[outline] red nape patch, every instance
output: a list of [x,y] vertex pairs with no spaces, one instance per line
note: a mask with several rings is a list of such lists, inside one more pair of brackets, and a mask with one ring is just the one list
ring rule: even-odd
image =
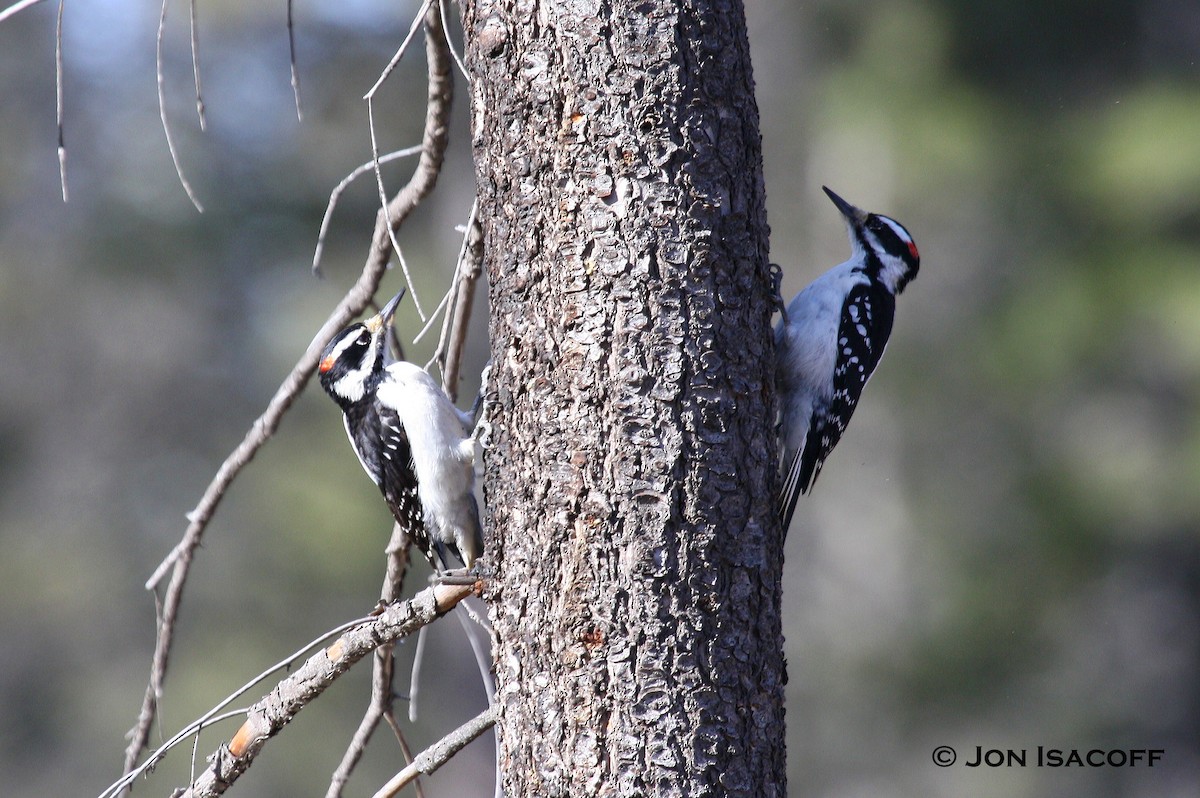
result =
[[910,241],[908,245],[911,255],[914,260],[919,260],[919,255],[918,250],[914,242]]
[[321,361],[318,368],[321,373],[326,373],[333,367],[335,360],[333,356],[328,356]]

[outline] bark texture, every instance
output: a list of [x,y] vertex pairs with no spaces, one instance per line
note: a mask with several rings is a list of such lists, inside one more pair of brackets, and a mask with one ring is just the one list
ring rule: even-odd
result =
[[773,513],[775,455],[771,299],[759,134],[743,8],[738,0],[479,0],[464,2],[474,150],[492,308],[491,440],[486,477],[492,622],[496,625],[502,771],[506,796],[785,796],[782,642],[780,624],[781,537]]

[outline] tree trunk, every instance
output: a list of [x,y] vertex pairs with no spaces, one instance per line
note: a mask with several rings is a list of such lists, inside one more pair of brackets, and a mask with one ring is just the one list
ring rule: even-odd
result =
[[770,281],[758,125],[743,10],[739,0],[478,0],[463,3],[471,86],[473,144],[491,298],[491,438],[486,469],[491,616],[495,630],[503,782],[506,796],[654,795],[784,796],[783,646],[780,625],[782,541],[773,510],[776,462]]

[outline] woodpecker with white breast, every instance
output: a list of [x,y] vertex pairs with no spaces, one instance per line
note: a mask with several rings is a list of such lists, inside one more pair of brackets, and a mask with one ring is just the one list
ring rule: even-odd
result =
[[843,435],[865,386],[882,356],[893,326],[895,298],[918,274],[920,258],[912,237],[903,226],[891,218],[856,208],[827,188],[823,188],[845,219],[853,252],[850,258],[817,278],[790,302],[776,331],[777,387],[780,405],[783,479],[778,508],[785,533],[801,493],[812,488],[824,461]]
[[475,440],[465,432],[462,416],[429,375],[415,364],[390,359],[387,342],[397,307],[403,295],[403,289],[377,315],[343,329],[325,346],[318,368],[320,383],[343,411],[346,430],[359,461],[381,491],[392,514],[437,571],[444,576],[449,551],[470,570],[483,552],[482,532],[474,493]]

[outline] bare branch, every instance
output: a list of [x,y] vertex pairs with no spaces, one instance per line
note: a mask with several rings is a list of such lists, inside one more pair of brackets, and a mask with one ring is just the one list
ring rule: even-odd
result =
[[494,682],[491,673],[491,664],[490,650],[485,648],[478,638],[476,632],[472,630],[471,624],[474,623],[490,636],[491,629],[468,603],[464,602],[456,615],[458,619],[474,655],[484,691],[490,702],[495,694]]
[[[371,701],[358,728],[331,779],[325,798],[336,798],[341,795],[344,788],[381,720],[392,714],[394,665],[393,645],[385,645],[376,650],[373,664]],[[410,539],[404,528],[396,522],[393,526],[391,537],[385,551],[387,558],[387,570],[381,593],[381,603],[390,603],[398,599],[402,591],[404,578],[409,565],[408,550]]]
[[165,80],[163,66],[163,44],[168,0],[162,2],[156,41],[156,72],[160,118],[172,161],[179,180],[189,199],[199,212],[203,212],[203,208],[183,172],[168,121],[166,109]]
[[[477,201],[472,204],[466,227],[458,228],[463,230],[463,238],[456,261],[450,287],[430,319],[413,340],[415,344],[432,328],[434,318],[448,305],[452,306],[456,302],[460,286],[460,277],[465,253],[468,245],[469,232],[477,210]],[[439,338],[438,345],[432,358],[425,366],[426,371],[435,363],[440,364],[446,341],[447,331],[450,324],[450,314],[442,314],[443,323]],[[455,397],[451,396],[452,402]]]
[[393,646],[385,645],[376,650],[373,664],[371,701],[342,759],[331,778],[326,794],[326,798],[339,798],[379,724],[390,710],[394,665]]
[[195,90],[196,104],[200,127],[203,132],[206,128],[206,120],[205,107],[202,95],[201,80],[199,61],[199,48],[196,7],[196,0],[189,0],[190,24],[190,40]]
[[443,388],[452,401],[457,401],[458,388],[469,325],[478,280],[482,271],[483,247],[483,232],[478,216],[478,205],[474,203],[467,228],[457,270],[457,295],[451,311],[448,315],[448,332],[444,332],[438,349],[443,358],[442,366]]
[[[323,216],[313,257],[312,270],[314,275],[321,276],[320,263],[325,241],[333,212],[341,196],[353,181],[375,168],[377,162],[369,161],[357,167],[336,186],[331,193],[327,208]],[[386,154],[378,159],[379,165],[420,153],[423,149],[419,144],[405,149]]]
[[58,8],[56,27],[55,50],[56,78],[56,96],[57,150],[60,172],[60,179],[63,202],[68,202],[68,187],[66,173],[66,154],[64,128],[64,78],[63,55],[63,20],[65,0],[60,0]]
[[[422,340],[433,327],[440,316],[444,318],[443,312],[454,296],[457,288],[457,267],[455,274],[452,278],[450,286],[442,296],[440,301],[422,327],[413,338],[413,343],[415,344]],[[434,361],[432,360],[424,366],[427,371]]]
[[194,737],[193,746],[193,774],[195,770],[195,748],[198,743],[200,731],[224,721],[244,716],[250,709],[242,707],[219,714],[214,710],[186,726],[164,743],[143,765],[128,773],[101,793],[99,798],[109,798],[127,790],[138,777],[153,770],[154,765],[158,764],[170,750],[176,747],[189,738]]
[[247,719],[229,742],[220,746],[208,759],[208,766],[184,794],[184,798],[197,798],[220,795],[251,765],[268,740],[276,734],[306,706],[358,661],[378,648],[413,632],[443,615],[476,589],[471,585],[436,585],[420,592],[410,600],[390,605],[378,616],[344,634],[329,647],[313,655],[249,710]]
[[383,227],[398,258],[415,307],[422,321],[426,321],[427,317],[423,309],[400,247],[395,236],[395,226],[391,220],[391,212],[379,165],[379,147],[374,118],[374,94],[399,62],[420,26],[421,20],[425,18],[427,47],[431,85],[435,69],[435,61],[429,43],[434,39],[440,39],[437,57],[444,58],[448,49],[444,30],[441,26],[440,17],[431,6],[432,0],[425,0],[400,47],[374,85],[363,98],[367,101],[368,125],[377,186],[384,222]]
[[230,484],[273,434],[287,411],[310,379],[326,341],[362,312],[375,292],[382,275],[382,269],[367,268],[320,330],[304,354],[273,396],[266,409],[253,424],[242,441],[226,459],[209,485],[197,506],[188,514],[189,524],[183,538],[147,582],[147,589],[155,589],[168,570],[173,571],[162,602],[162,613],[152,665],[151,679],[126,754],[125,769],[131,769],[147,742],[168,663],[175,622],[194,551],[199,546],[206,528]]
[[[449,34],[446,35],[448,48],[464,79],[469,84],[471,80],[470,76],[466,69],[464,60],[454,48],[449,39]],[[447,14],[448,3],[440,1],[441,19],[443,30],[449,31],[450,26]]]
[[425,18],[433,0],[424,0],[411,25],[408,33],[398,49],[373,86],[364,96],[363,100],[371,100],[376,92],[395,69],[420,26],[422,19]]
[[179,731],[152,753],[140,766],[127,772],[120,780],[109,787],[99,798],[107,798],[124,790],[139,776],[153,769],[165,756],[168,752],[190,736],[205,728],[229,717],[245,714],[246,709],[218,714],[238,698],[276,671],[290,668],[295,661],[326,640],[347,630],[370,621],[372,615],[347,622],[324,633],[283,659],[270,666],[212,707],[208,712]]
[[287,0],[286,8],[287,14],[287,26],[289,46],[289,58],[291,78],[291,84],[293,91],[298,122],[303,120],[299,77],[297,65],[293,17],[293,0]]
[[391,798],[399,793],[401,789],[420,775],[431,775],[459,751],[494,725],[499,717],[499,705],[492,705],[477,716],[461,726],[418,755],[414,761],[397,774],[375,794],[373,798]]
[[25,9],[42,2],[42,0],[19,0],[19,1],[0,12],[0,24],[4,21]]
[[408,698],[408,718],[411,723],[415,723],[418,719],[420,695],[420,678],[427,638],[426,630],[422,629],[417,638],[413,659],[413,663],[410,673],[410,680]]
[[[394,712],[389,712],[386,716],[387,721],[397,739],[403,753],[406,764],[411,763],[414,759],[411,749],[396,719]],[[414,788],[417,798],[425,798],[422,783],[419,778],[413,781]]]
[[172,576],[163,596],[162,612],[148,687],[126,751],[125,770],[131,770],[147,744],[168,663],[175,622],[194,551],[200,545],[204,532],[230,484],[276,430],[283,417],[315,371],[322,350],[328,340],[362,312],[374,296],[388,262],[391,243],[389,225],[398,227],[434,187],[440,173],[448,138],[448,122],[453,89],[444,35],[435,14],[435,25],[427,25],[427,54],[429,65],[428,101],[421,156],[411,178],[390,202],[387,214],[379,213],[365,265],[357,281],[345,295],[276,392],[263,413],[257,418],[237,448],[226,458],[193,511],[188,514],[189,525],[182,539],[147,582],[147,589],[154,590],[169,570]]
[[[401,267],[408,290],[418,314],[422,321],[426,321],[426,315],[422,307],[419,296],[395,234],[395,227],[390,218],[386,218],[385,226],[392,249],[396,254]],[[388,204],[379,163],[379,148],[375,128],[373,105],[373,99],[367,99],[368,119],[374,170],[380,201],[380,212],[389,217]]]

